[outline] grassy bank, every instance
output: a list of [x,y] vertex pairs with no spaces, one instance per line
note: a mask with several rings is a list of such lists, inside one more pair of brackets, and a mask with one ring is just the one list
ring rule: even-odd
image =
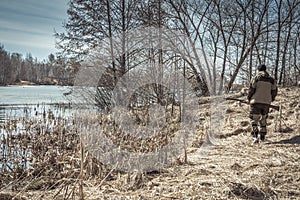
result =
[[[268,126],[268,135],[264,144],[252,146],[250,134],[251,127],[248,117],[248,105],[229,101],[226,107],[224,128],[214,134],[218,137],[210,141],[210,145],[203,142],[208,139],[205,135],[209,129],[210,111],[210,101],[206,99],[200,99],[200,107],[198,111],[199,121],[192,146],[187,149],[187,163],[184,162],[184,155],[178,155],[178,160],[169,167],[146,173],[134,172],[128,174],[105,166],[91,155],[81,143],[77,130],[75,121],[46,113],[45,118],[42,117],[38,120],[23,121],[26,128],[22,134],[10,134],[2,143],[7,152],[31,152],[26,154],[15,154],[15,160],[9,163],[22,163],[3,168],[0,179],[0,198],[39,199],[189,199],[300,199],[300,175],[299,169],[300,151],[300,117],[300,88],[280,88],[278,97],[274,103],[281,106],[281,111],[277,112],[272,110],[269,115]],[[106,124],[113,123],[108,116],[104,115],[100,119]],[[12,131],[15,123],[11,122],[3,128]],[[27,160],[29,168],[24,165],[24,155],[28,156]],[[127,144],[128,140],[116,140]],[[10,159],[1,158],[2,163]],[[160,142],[159,138],[156,142]]]

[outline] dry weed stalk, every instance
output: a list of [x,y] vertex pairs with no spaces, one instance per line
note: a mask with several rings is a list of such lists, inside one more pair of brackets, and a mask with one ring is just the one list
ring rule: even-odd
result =
[[84,200],[83,184],[83,177],[84,175],[83,176],[84,171],[83,173],[84,167],[84,144],[83,146],[82,142],[80,142],[80,171],[79,180],[80,178],[79,185],[79,192],[80,200]]
[[[113,173],[114,169],[108,172],[102,164],[86,153],[84,146],[80,141],[76,128],[76,124],[72,118],[65,118],[56,115],[57,111],[43,109],[42,111],[36,111],[35,118],[22,118],[9,121],[0,127],[6,133],[1,135],[1,168],[2,174],[0,185],[1,190],[5,190],[9,189],[8,185],[12,186],[10,188],[23,192],[30,190],[46,190],[58,188],[58,191],[52,196],[56,198],[74,199],[77,189],[79,198],[84,200],[84,191],[83,187],[85,179],[91,177],[102,178],[99,188]],[[170,117],[166,127],[163,128],[162,132],[156,134],[151,138],[146,139],[140,138],[131,138],[131,136],[123,133],[109,115],[100,115],[98,123],[102,124],[107,135],[115,142],[121,146],[126,147],[134,147],[130,150],[141,152],[146,151],[151,151],[167,143],[178,128],[178,109],[173,105],[166,114]],[[140,187],[143,183],[143,175],[140,171],[129,175],[129,182],[132,188]],[[149,121],[148,110],[140,111],[140,118],[145,122]]]
[[[55,188],[61,188],[59,192],[64,192],[64,198],[67,199],[75,195],[74,191],[76,184],[73,185],[73,188],[70,193],[69,186],[79,177],[80,181],[79,184],[81,188],[83,184],[84,172],[83,168],[87,168],[86,172],[91,176],[101,177],[99,170],[93,171],[96,168],[100,169],[103,167],[95,167],[102,164],[91,158],[83,160],[84,149],[80,147],[80,139],[73,119],[68,117],[62,118],[63,113],[56,110],[46,110],[43,106],[38,109],[34,107],[34,117],[28,118],[15,118],[11,120],[6,120],[4,124],[1,124],[0,131],[0,168],[1,172],[0,179],[0,191],[13,190],[19,191],[19,193],[31,190],[47,190]],[[29,107],[26,111],[26,113],[30,112]],[[83,198],[83,192],[80,196]]]

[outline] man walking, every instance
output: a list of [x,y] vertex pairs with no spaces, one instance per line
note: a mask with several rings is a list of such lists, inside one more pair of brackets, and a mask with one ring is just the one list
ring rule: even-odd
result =
[[[269,111],[269,107],[272,101],[274,101],[278,90],[276,85],[276,81],[266,72],[266,65],[263,64],[258,66],[258,72],[256,76],[251,79],[248,95],[248,100],[250,104],[250,116],[252,128],[253,143],[259,142],[258,134],[260,136],[260,141],[263,142],[267,133],[267,118]],[[258,124],[260,125],[260,129],[258,129]]]

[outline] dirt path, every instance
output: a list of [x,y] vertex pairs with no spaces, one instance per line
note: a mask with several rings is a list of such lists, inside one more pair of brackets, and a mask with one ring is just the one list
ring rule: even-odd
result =
[[300,173],[299,169],[300,153],[300,146],[299,135],[292,133],[285,134],[277,133],[270,135],[264,145],[258,145],[250,146],[251,140],[248,134],[241,133],[241,134],[218,140],[219,145],[203,147],[199,149],[190,149],[188,164],[181,164],[165,169],[159,173],[150,174],[143,176],[142,181],[133,183],[126,186],[123,185],[126,181],[108,181],[100,187],[85,187],[86,199],[256,199],[300,199]]
[[222,139],[215,141],[217,145],[191,149],[188,158],[190,164],[184,164],[171,167],[158,174],[146,175],[143,179],[140,189],[135,190],[121,191],[113,184],[106,188],[116,188],[111,190],[101,188],[99,195],[103,197],[121,197],[131,199],[300,199],[300,123],[299,87],[294,90],[288,89],[282,89],[275,104],[283,106],[281,112],[270,111],[268,127],[269,131],[264,145],[251,145],[250,127],[247,116],[247,105],[229,104],[224,131],[220,135]]

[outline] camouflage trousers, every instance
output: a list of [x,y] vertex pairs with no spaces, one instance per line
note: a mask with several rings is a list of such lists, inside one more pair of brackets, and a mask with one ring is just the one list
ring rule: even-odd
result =
[[[250,116],[252,128],[252,132],[251,134],[256,137],[258,136],[258,134],[265,136],[267,132],[267,127],[266,129],[267,123],[267,119],[269,111],[269,106],[268,104],[264,104],[256,103],[250,105]],[[258,127],[259,124],[259,129]]]

